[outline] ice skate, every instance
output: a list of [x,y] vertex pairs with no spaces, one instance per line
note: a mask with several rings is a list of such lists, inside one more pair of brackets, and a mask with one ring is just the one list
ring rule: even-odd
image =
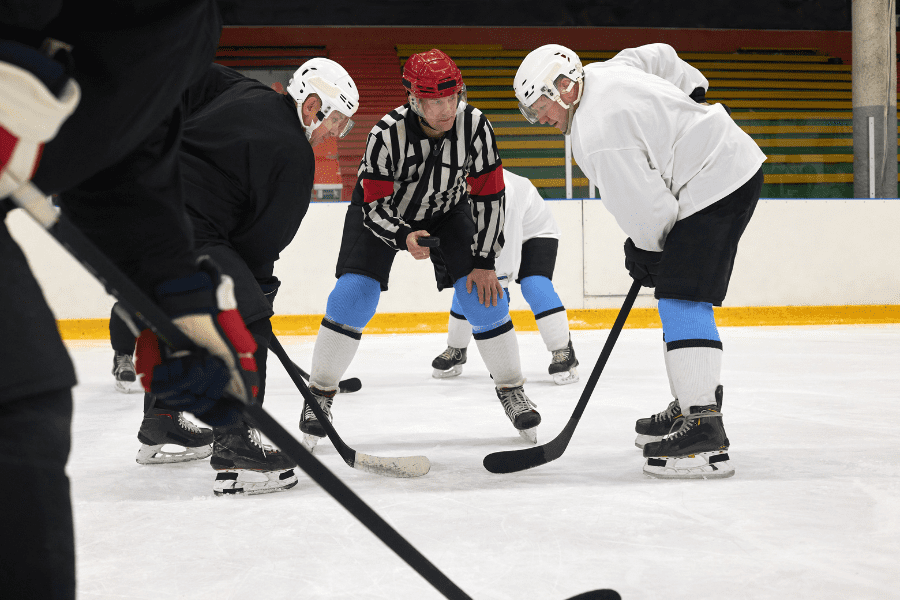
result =
[[446,350],[434,359],[432,363],[433,370],[432,374],[433,378],[448,378],[457,376],[462,373],[462,366],[467,362],[467,348],[455,348],[448,346]]
[[728,453],[729,441],[724,429],[722,415],[717,404],[699,407],[691,407],[690,413],[684,417],[680,429],[656,442],[649,442],[644,446],[643,455],[647,458],[643,471],[645,475],[655,478],[668,479],[709,479],[726,478],[734,475],[734,469],[730,462]]
[[[635,440],[635,446],[642,449],[647,443],[660,441],[665,436],[675,432],[680,427],[683,420],[682,411],[678,399],[674,399],[666,409],[650,417],[640,419],[636,422],[635,430],[638,435]],[[717,410],[721,412],[723,393],[723,386],[719,385],[715,391],[715,395]]]
[[548,370],[557,385],[564,385],[578,382],[580,378],[577,369],[579,363],[575,355],[571,340],[570,338],[567,347],[552,352],[552,360]]
[[533,444],[537,444],[537,427],[541,421],[541,415],[534,409],[536,405],[524,394],[524,381],[522,385],[496,386],[496,393],[508,417],[523,439]]
[[193,423],[185,418],[182,412],[155,408],[144,416],[137,438],[142,444],[135,459],[138,464],[155,464],[184,462],[208,458],[212,452],[213,435],[211,429],[198,427]]
[[135,367],[131,355],[125,354],[115,353],[114,357],[112,373],[115,378],[115,386],[116,390],[122,393],[129,393],[136,390],[133,384],[137,380]]
[[280,451],[262,443],[258,431],[244,423],[231,427],[216,428],[211,466],[218,471],[213,488],[214,494],[218,496],[232,494],[254,495],[282,491],[295,486],[298,481],[294,471],[296,464],[288,457]]
[[635,440],[635,447],[643,449],[646,443],[661,441],[665,435],[672,433],[679,428],[683,419],[682,411],[678,400],[676,399],[670,403],[666,409],[648,418],[642,418],[637,421],[635,426],[635,430],[638,435]]
[[[304,401],[304,410],[302,419],[299,425],[301,432],[304,434],[302,444],[311,452],[312,452],[320,438],[325,437],[326,433],[312,409]],[[308,387],[330,422],[332,422],[331,406],[334,400],[335,391],[324,391],[313,385]]]

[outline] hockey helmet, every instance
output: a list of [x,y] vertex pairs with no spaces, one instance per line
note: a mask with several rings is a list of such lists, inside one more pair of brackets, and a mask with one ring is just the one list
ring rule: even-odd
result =
[[287,92],[297,103],[302,122],[301,106],[310,94],[317,94],[323,104],[316,115],[316,121],[305,127],[307,138],[311,137],[313,131],[320,126],[335,109],[347,118],[347,122],[337,136],[343,139],[355,124],[351,118],[359,108],[359,92],[348,72],[336,62],[325,58],[313,58],[304,63],[293,75],[287,86]]
[[[569,111],[571,117],[572,107],[580,101],[584,86],[579,86],[578,96],[571,106],[562,101],[561,94],[569,91],[575,83],[583,81],[584,71],[581,61],[575,52],[561,45],[549,44],[530,52],[523,61],[516,73],[513,84],[515,94],[519,102],[519,110],[530,123],[538,123],[539,117],[531,107],[542,94]],[[557,88],[556,81],[561,75],[572,81],[568,88],[561,91]]]
[[418,99],[429,98],[443,98],[458,94],[457,113],[463,108],[467,100],[466,89],[461,72],[452,59],[439,49],[433,49],[428,51],[412,55],[407,61],[403,69],[402,82],[406,89],[410,94],[410,104],[413,111],[419,116],[425,118]]

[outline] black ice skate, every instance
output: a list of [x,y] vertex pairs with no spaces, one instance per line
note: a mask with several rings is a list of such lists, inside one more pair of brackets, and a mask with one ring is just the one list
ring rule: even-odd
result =
[[216,428],[212,457],[209,464],[218,471],[213,488],[215,495],[240,494],[248,495],[269,493],[285,490],[295,486],[298,481],[294,471],[296,464],[280,451],[262,443],[258,431],[244,423],[231,427]]
[[552,359],[548,369],[554,380],[557,385],[564,385],[578,382],[580,378],[576,367],[580,364],[575,355],[572,343],[570,337],[567,347],[552,352]]
[[114,357],[112,373],[115,378],[115,384],[116,390],[122,393],[129,393],[137,390],[132,388],[132,384],[137,380],[135,367],[131,355],[125,354],[115,353]]
[[[635,430],[638,435],[635,440],[635,447],[644,448],[645,444],[662,440],[664,436],[674,433],[680,427],[683,420],[682,410],[677,397],[666,409],[648,418],[639,419],[636,423]],[[723,386],[719,385],[715,391],[715,395],[717,410],[721,412],[723,393]]]
[[536,430],[541,421],[541,415],[534,409],[536,405],[524,394],[524,384],[508,386],[496,386],[496,393],[508,417],[522,438],[536,445],[537,440]]
[[[300,422],[299,427],[304,436],[302,441],[303,445],[312,452],[320,438],[325,437],[326,433],[312,409],[304,401],[304,408],[302,420]],[[309,385],[309,389],[315,398],[330,422],[332,421],[331,407],[334,401],[335,391],[324,391],[313,385]]]
[[460,375],[462,372],[462,366],[467,362],[467,348],[455,348],[448,346],[446,350],[434,359],[432,363],[434,378],[448,378]]
[[669,479],[710,479],[731,477],[734,473],[734,469],[729,460],[729,441],[724,429],[722,414],[715,404],[701,407],[691,407],[690,413],[685,416],[679,430],[657,442],[649,442],[644,446],[643,455],[647,459],[643,470],[644,474],[654,478]]
[[212,452],[213,435],[211,429],[198,427],[186,419],[182,412],[153,408],[150,413],[145,415],[137,437],[142,444],[135,461],[140,464],[155,464],[183,462],[208,458]]

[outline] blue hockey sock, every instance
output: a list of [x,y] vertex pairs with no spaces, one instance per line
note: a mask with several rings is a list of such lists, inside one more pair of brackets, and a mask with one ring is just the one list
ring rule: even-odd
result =
[[673,299],[660,299],[658,305],[666,347],[666,365],[671,385],[685,415],[692,406],[706,406],[715,404],[715,390],[719,383],[721,370],[722,348],[711,304]]
[[549,351],[559,350],[567,347],[569,340],[569,329],[566,311],[550,279],[543,276],[530,276],[522,279],[520,283],[523,296],[528,303],[534,314],[539,331],[546,346]]
[[326,318],[334,323],[351,328],[360,333],[375,314],[380,296],[380,285],[378,281],[368,277],[352,273],[342,275],[329,296],[326,311]]
[[525,381],[522,373],[517,341],[508,308],[508,294],[498,301],[497,306],[484,306],[478,302],[477,290],[474,285],[471,293],[466,292],[466,278],[461,278],[454,284],[455,294],[464,315],[473,328],[473,334],[481,356],[493,378],[495,385],[520,385]]

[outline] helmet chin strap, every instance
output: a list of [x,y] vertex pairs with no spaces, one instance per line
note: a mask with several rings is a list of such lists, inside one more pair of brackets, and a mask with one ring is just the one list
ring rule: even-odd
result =
[[[565,130],[562,131],[563,135],[569,135],[573,116],[581,99],[584,87],[584,80],[583,78],[580,85],[579,85],[577,97],[571,104],[567,104],[562,101],[561,94],[557,102],[559,104],[566,109],[567,118]],[[569,87],[561,93],[568,93],[576,82],[571,80]]]
[[308,141],[311,140],[312,133],[324,122],[324,116],[320,109],[310,118],[311,122],[308,126],[304,123],[303,118],[302,103],[297,103],[297,109],[298,115]]

